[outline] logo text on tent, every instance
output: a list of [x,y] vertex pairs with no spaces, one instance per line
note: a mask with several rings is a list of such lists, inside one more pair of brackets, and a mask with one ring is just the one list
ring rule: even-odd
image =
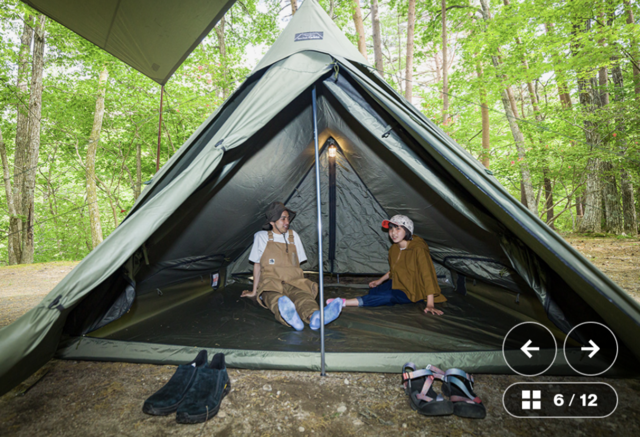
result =
[[323,32],[304,32],[302,33],[296,33],[295,35],[294,42],[300,41],[315,40],[322,40],[323,38]]

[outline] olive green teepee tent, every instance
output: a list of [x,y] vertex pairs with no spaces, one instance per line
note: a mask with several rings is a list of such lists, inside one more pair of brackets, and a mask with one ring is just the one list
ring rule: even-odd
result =
[[[314,0],[306,0],[281,35],[249,77],[221,107],[207,119],[153,179],[123,223],[89,255],[36,307],[0,332],[0,392],[7,391],[52,357],[176,364],[190,360],[199,348],[225,352],[229,366],[256,368],[319,369],[319,333],[310,330],[296,332],[278,324],[269,312],[238,296],[250,285],[247,252],[264,220],[264,206],[278,199],[299,213],[291,225],[300,234],[309,258],[303,269],[341,275],[379,275],[386,272],[389,242],[379,223],[394,214],[407,214],[415,222],[415,232],[428,242],[447,304],[443,317],[426,317],[419,304],[385,308],[345,309],[339,319],[326,327],[326,370],[397,372],[406,361],[484,372],[512,373],[502,353],[503,347],[532,372],[548,366],[519,352],[523,342],[544,335],[542,326],[505,342],[505,335],[518,323],[536,321],[550,330],[561,347],[569,330],[587,320],[602,323],[615,332],[620,348],[617,371],[625,361],[635,363],[640,356],[639,305],[515,199],[497,181],[489,171],[385,83]],[[318,262],[314,123],[318,136],[323,247],[322,267]],[[367,292],[360,285],[327,284],[326,296],[354,297]],[[555,374],[572,373],[560,351],[548,372]],[[567,354],[581,354],[581,346],[597,337],[568,339]]]

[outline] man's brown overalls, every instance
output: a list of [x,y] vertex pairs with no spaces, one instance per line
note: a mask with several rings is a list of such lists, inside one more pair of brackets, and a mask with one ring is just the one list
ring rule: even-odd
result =
[[278,321],[286,326],[291,326],[284,321],[279,312],[278,305],[278,299],[283,296],[288,296],[295,305],[297,313],[304,322],[308,324],[311,316],[319,307],[315,299],[318,293],[318,285],[305,278],[299,263],[293,232],[288,230],[288,243],[278,243],[274,241],[273,231],[268,231],[268,241],[260,261],[260,276],[257,291],[257,300],[262,306],[271,310]]

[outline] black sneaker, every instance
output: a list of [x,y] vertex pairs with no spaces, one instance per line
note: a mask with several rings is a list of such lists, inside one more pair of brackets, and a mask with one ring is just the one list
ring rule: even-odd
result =
[[213,358],[209,366],[198,368],[194,383],[179,406],[176,417],[176,422],[188,424],[204,422],[212,418],[218,413],[222,400],[230,392],[230,381],[227,372],[223,353],[217,353]]
[[196,378],[197,370],[206,366],[207,362],[207,351],[202,349],[191,363],[179,366],[174,374],[171,378],[164,386],[145,401],[143,407],[143,412],[147,414],[158,416],[164,416],[172,413],[176,411],[183,400],[188,391],[192,386]]

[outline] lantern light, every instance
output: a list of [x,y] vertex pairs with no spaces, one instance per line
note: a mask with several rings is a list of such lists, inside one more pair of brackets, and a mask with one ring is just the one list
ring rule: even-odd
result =
[[336,156],[337,151],[337,147],[335,145],[331,145],[328,150],[329,156],[331,158],[335,158]]

